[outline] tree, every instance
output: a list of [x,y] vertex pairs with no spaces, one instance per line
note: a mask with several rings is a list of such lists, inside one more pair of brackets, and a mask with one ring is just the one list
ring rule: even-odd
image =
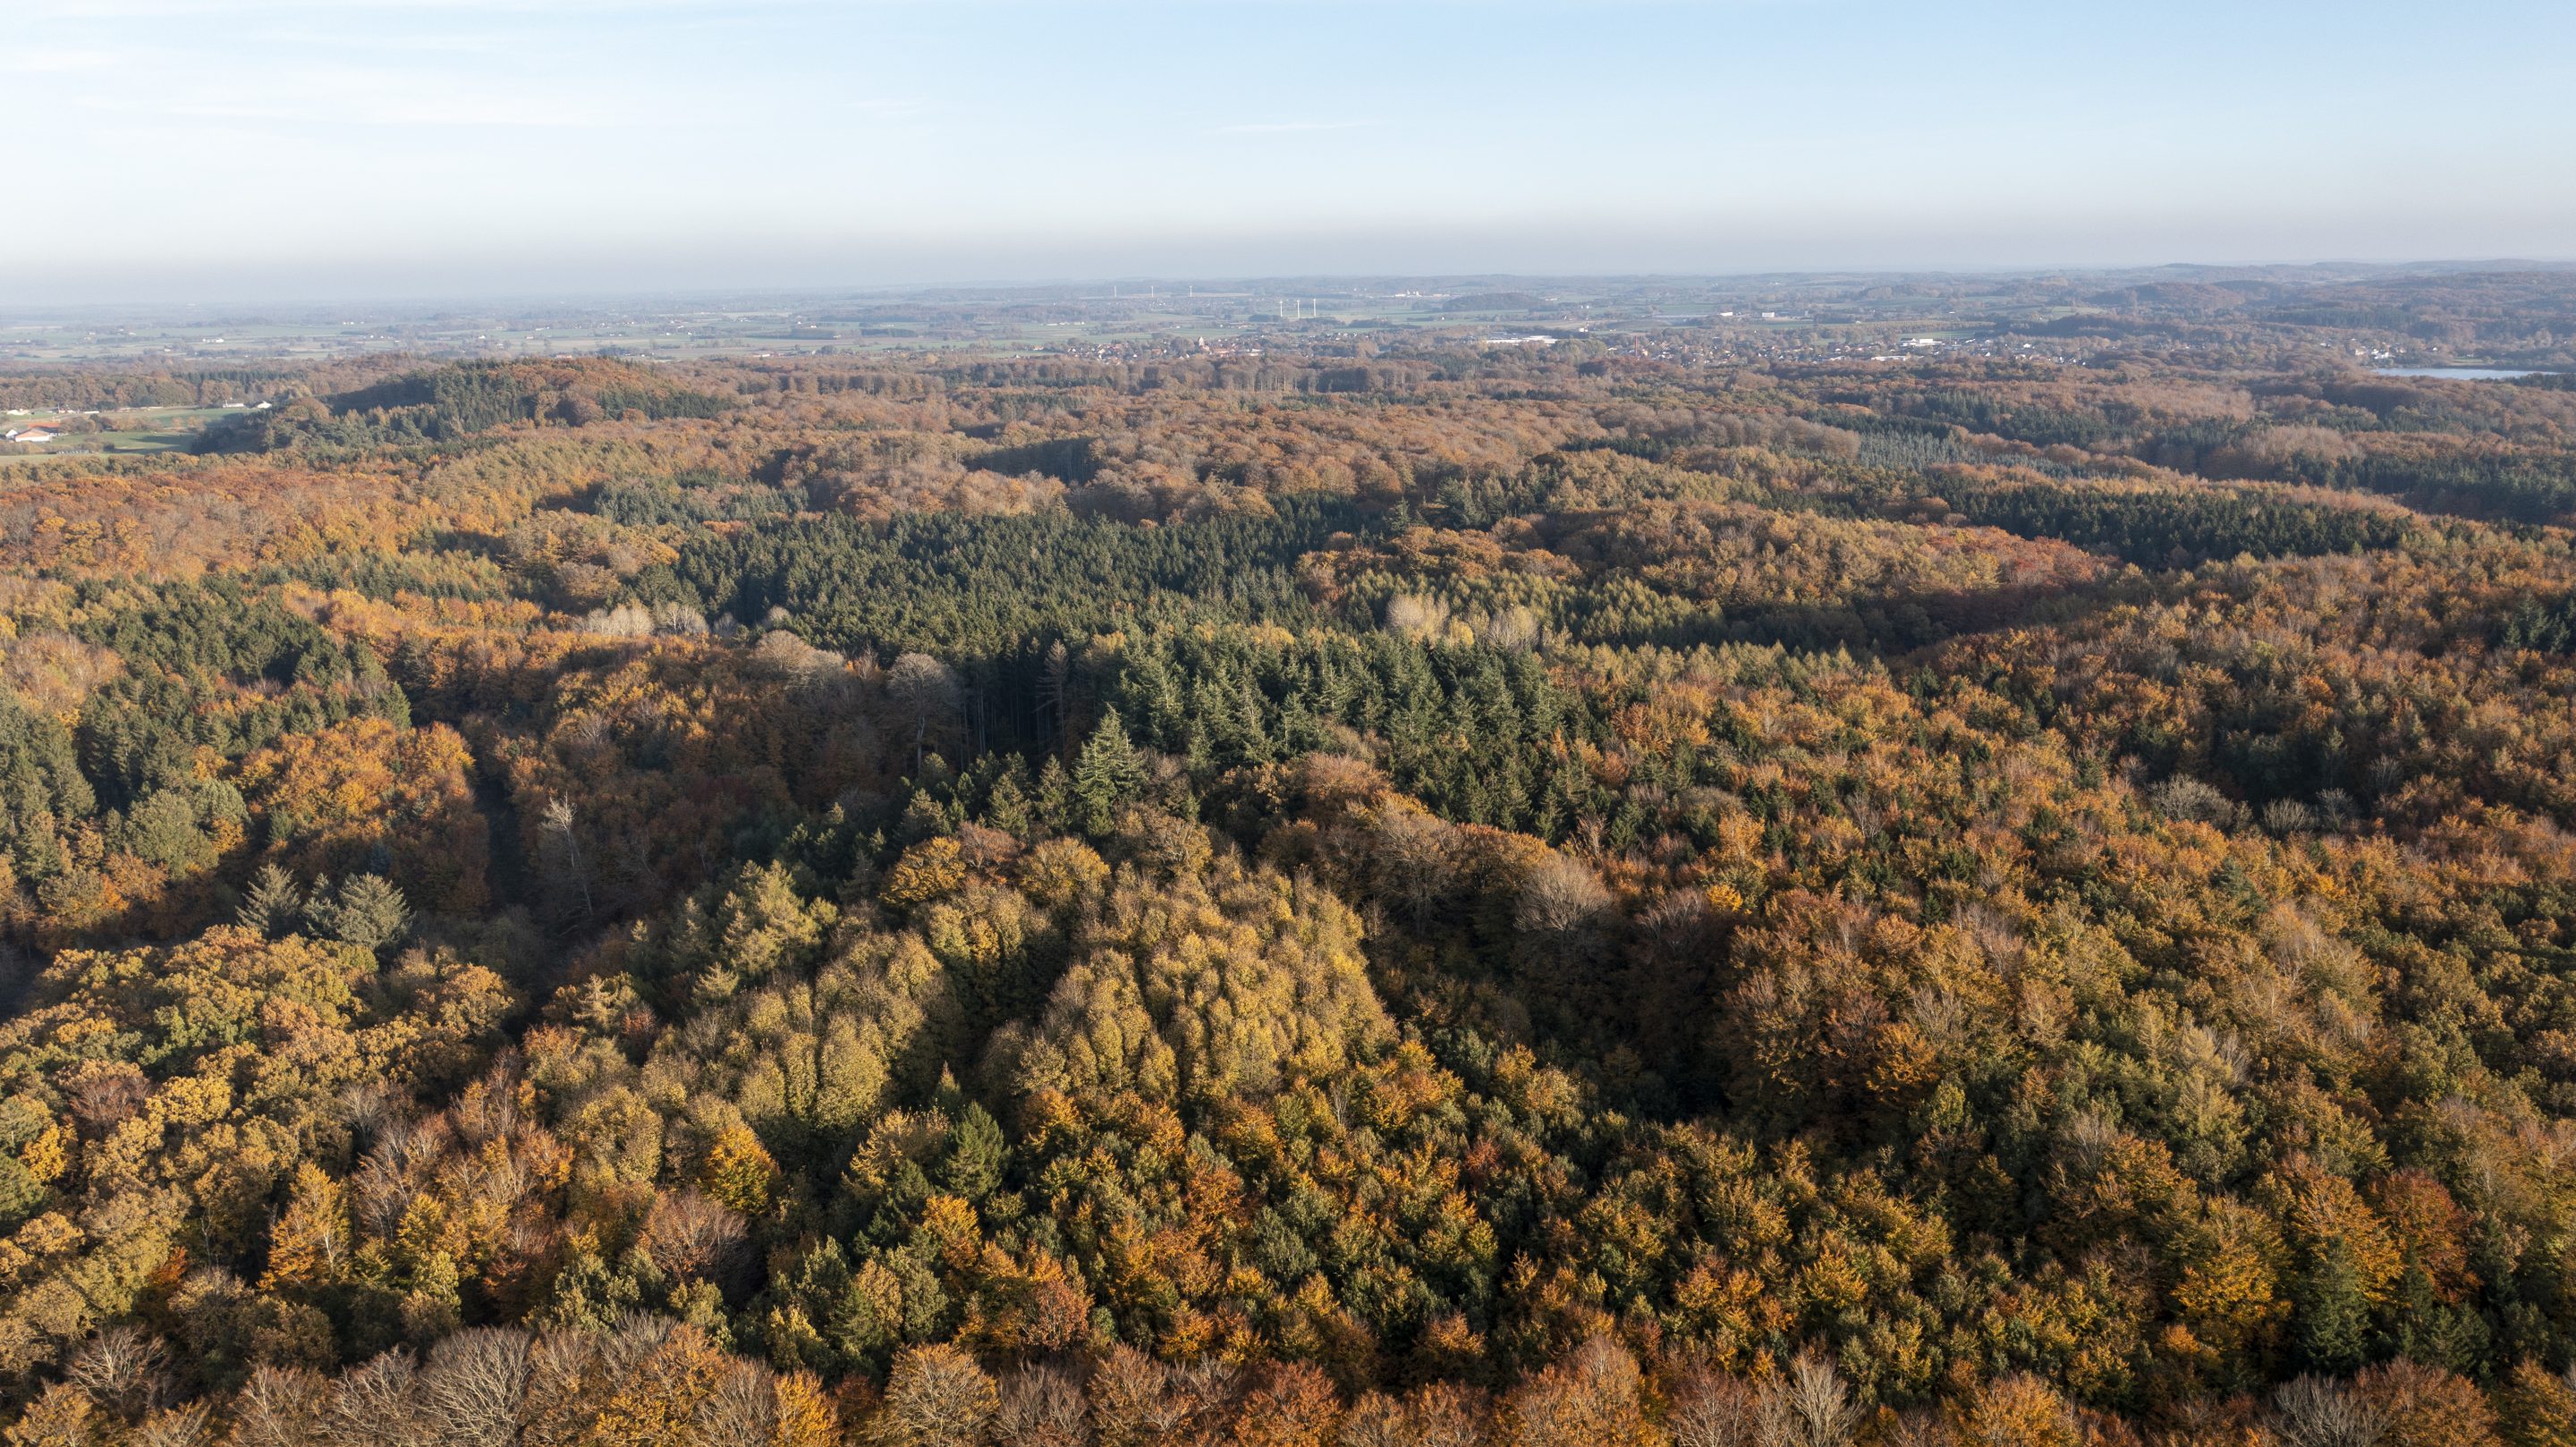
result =
[[89,1398],[132,1420],[159,1406],[168,1387],[168,1354],[163,1344],[134,1325],[116,1325],[103,1328],[76,1356],[65,1375],[70,1384],[83,1390]]
[[580,901],[580,918],[587,919],[595,913],[589,870],[585,862],[576,830],[578,821],[575,806],[567,799],[557,796],[547,802],[541,814],[541,831],[550,852],[560,861],[559,866],[576,888]]
[[701,1176],[708,1194],[743,1215],[756,1217],[767,1212],[779,1170],[753,1131],[738,1124],[724,1127],[709,1150]]
[[1131,1089],[1157,1099],[1265,1098],[1303,1079],[1329,1078],[1392,1043],[1392,1025],[1366,974],[1360,922],[1344,903],[1309,881],[1292,881],[1227,854],[1161,884],[1123,877],[1084,932],[1082,954],[1055,984],[1042,1019],[1019,1062],[1022,1089],[1112,1093]]
[[999,1407],[997,1385],[969,1356],[951,1346],[936,1344],[909,1348],[897,1355],[887,1386],[884,1402],[871,1428],[870,1439],[884,1447],[976,1447]]
[[887,694],[912,724],[914,774],[921,772],[933,722],[947,718],[957,710],[960,694],[956,674],[944,664],[924,654],[913,652],[901,655],[886,675]]
[[1036,1364],[1011,1373],[1001,1382],[991,1430],[996,1441],[1018,1447],[1088,1447],[1092,1436],[1088,1416],[1088,1405],[1079,1380],[1060,1368]]
[[274,862],[261,865],[237,913],[237,918],[243,926],[273,938],[291,931],[303,918],[305,901],[301,891],[287,872]]
[[1244,1447],[1331,1447],[1341,1412],[1336,1390],[1320,1368],[1306,1362],[1277,1365],[1266,1372],[1266,1379],[1245,1398],[1232,1440]]
[[[1783,1447],[1765,1434],[1760,1397],[1750,1385],[1734,1377],[1702,1367],[1688,1371],[1669,1390],[1669,1405],[1664,1424],[1676,1447]],[[1772,1434],[1788,1430],[1788,1414],[1779,1414],[1772,1419]]]
[[11,1447],[94,1447],[102,1441],[110,1424],[83,1389],[68,1383],[55,1383],[46,1388],[6,1432]]
[[2495,1413],[2486,1395],[2474,1384],[2456,1374],[2409,1360],[2399,1359],[2375,1364],[2356,1376],[2346,1389],[2384,1422],[2383,1447],[2500,1447]]
[[345,881],[324,901],[318,899],[307,907],[308,916],[329,938],[377,954],[409,933],[411,913],[402,892],[391,881],[374,874],[358,874]]
[[1121,805],[1140,797],[1146,775],[1144,761],[1131,742],[1115,709],[1106,712],[1084,745],[1071,772],[1070,789],[1078,824],[1095,839],[1109,834]]
[[443,1338],[432,1347],[418,1377],[417,1389],[425,1417],[440,1425],[440,1442],[458,1447],[514,1447],[532,1375],[531,1340],[524,1331],[475,1327]]
[[298,1164],[286,1208],[270,1235],[268,1267],[262,1282],[264,1288],[308,1291],[340,1282],[349,1264],[352,1242],[343,1186],[313,1161]]
[[2557,1447],[2576,1440],[2576,1369],[2566,1373],[2552,1373],[2535,1362],[2526,1361],[2516,1365],[2498,1402],[2501,1431],[2509,1447]]
[[1599,1444],[1603,1447],[1660,1447],[1661,1434],[1645,1419],[1642,1378],[1633,1358],[1613,1340],[1597,1337],[1585,1343],[1569,1360],[1546,1369],[1512,1393],[1505,1404],[1496,1441],[1504,1447],[1545,1447],[1574,1442]]
[[314,1441],[314,1429],[328,1391],[327,1383],[311,1369],[262,1366],[254,1369],[232,1402],[234,1443],[241,1447],[306,1447]]
[[2309,1375],[2284,1384],[2273,1395],[2273,1429],[2287,1447],[2375,1447],[2386,1433],[2386,1418],[2341,1384]]
[[889,871],[879,894],[880,903],[899,913],[907,913],[957,892],[966,884],[967,874],[957,838],[943,836],[927,839],[909,848]]
[[1954,1433],[1959,1447],[2080,1447],[2084,1440],[2066,1403],[2047,1385],[2024,1373],[1996,1380],[1955,1412]]
[[417,1364],[408,1351],[399,1349],[384,1353],[333,1380],[316,1424],[323,1442],[330,1444],[412,1440],[425,1425],[417,1392]]
[[1852,1400],[1849,1388],[1830,1361],[1812,1352],[1800,1352],[1776,1381],[1767,1384],[1757,1398],[1757,1417],[1765,1447],[1848,1447],[1863,1418],[1861,1407]]

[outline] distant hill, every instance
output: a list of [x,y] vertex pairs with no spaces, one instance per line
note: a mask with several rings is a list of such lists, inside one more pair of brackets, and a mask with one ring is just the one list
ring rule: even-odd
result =
[[1493,292],[1464,295],[1449,298],[1440,305],[1439,310],[1446,313],[1465,313],[1527,310],[1543,304],[1543,298],[1529,292]]
[[278,409],[229,419],[203,433],[196,450],[221,453],[266,452],[298,447],[349,448],[391,443],[452,441],[513,423],[572,426],[630,417],[648,420],[713,416],[732,406],[730,399],[681,387],[647,369],[607,359],[551,359],[542,361],[471,362],[418,371],[329,396],[303,398]]

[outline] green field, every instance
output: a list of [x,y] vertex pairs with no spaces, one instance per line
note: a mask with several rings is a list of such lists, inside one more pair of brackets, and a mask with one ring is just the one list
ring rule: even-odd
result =
[[[186,451],[196,432],[213,421],[240,410],[221,408],[138,408],[104,412],[93,420],[106,428],[97,432],[70,432],[29,452],[0,455],[0,462],[38,458],[114,454],[123,455]],[[38,411],[27,417],[10,417],[5,420],[14,425],[47,421],[52,414]]]

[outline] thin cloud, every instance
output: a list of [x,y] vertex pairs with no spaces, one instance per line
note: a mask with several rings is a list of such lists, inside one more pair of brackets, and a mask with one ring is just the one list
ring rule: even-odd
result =
[[452,101],[394,101],[372,104],[307,108],[213,101],[177,104],[166,108],[166,114],[206,120],[307,126],[333,124],[379,127],[471,127],[545,129],[599,129],[622,123],[588,110]]
[[122,64],[124,58],[112,51],[32,48],[21,50],[8,58],[4,69],[17,74],[67,74],[100,71]]
[[297,67],[272,73],[255,86],[229,84],[218,78],[191,78],[153,109],[165,116],[225,122],[302,126],[327,126],[581,130],[641,124],[646,118],[629,105],[607,104],[602,99],[551,94],[536,86],[479,81],[462,85],[441,74],[379,68]]
[[1373,126],[1377,122],[1365,120],[1293,120],[1289,121],[1239,123],[1216,127],[1213,135],[1278,135],[1315,133],[1354,130]]

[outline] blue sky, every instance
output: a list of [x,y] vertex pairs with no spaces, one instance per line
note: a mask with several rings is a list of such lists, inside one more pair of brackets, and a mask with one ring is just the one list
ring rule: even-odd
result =
[[13,0],[0,9],[0,131],[12,152],[13,196],[0,200],[0,302],[828,285],[1135,276],[1485,271],[1710,271],[2576,255],[2576,3],[2042,2],[2035,0],[1558,0],[1554,3],[1256,0],[1147,4],[954,0]]

